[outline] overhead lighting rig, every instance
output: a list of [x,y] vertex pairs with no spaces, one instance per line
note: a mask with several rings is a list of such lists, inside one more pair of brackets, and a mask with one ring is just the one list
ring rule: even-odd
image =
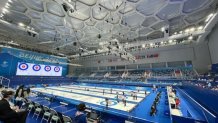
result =
[[133,55],[129,53],[124,49],[122,45],[120,45],[117,39],[114,39],[108,42],[104,41],[106,42],[100,42],[99,44],[101,48],[97,50],[92,51],[84,50],[83,49],[83,53],[82,53],[75,55],[70,56],[69,58],[78,58],[82,56],[84,57],[87,56],[101,54],[105,53],[111,55],[109,54],[113,54],[117,56],[121,56],[119,57],[127,60],[130,61],[136,61],[136,59]]

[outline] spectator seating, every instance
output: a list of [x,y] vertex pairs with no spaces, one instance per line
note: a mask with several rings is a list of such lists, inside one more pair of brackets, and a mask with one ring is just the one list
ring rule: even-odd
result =
[[[128,81],[135,82],[133,81],[140,82],[144,82],[146,78],[147,79],[185,79],[192,78],[196,75],[193,69],[191,68],[162,68],[164,69],[154,68],[156,69],[140,70],[135,70],[111,71],[106,71],[102,72],[90,73],[90,72],[82,74],[83,76],[81,77],[78,78],[79,81],[95,81],[108,82],[106,81],[113,82],[117,82]],[[175,72],[179,73],[180,76],[175,76]],[[83,75],[88,75],[86,76]]]

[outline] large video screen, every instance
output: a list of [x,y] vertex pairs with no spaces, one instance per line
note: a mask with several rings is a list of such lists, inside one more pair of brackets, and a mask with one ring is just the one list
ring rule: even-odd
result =
[[27,76],[61,76],[62,74],[62,67],[60,66],[44,65],[40,64],[36,64],[28,63],[18,62],[17,68],[16,75]]

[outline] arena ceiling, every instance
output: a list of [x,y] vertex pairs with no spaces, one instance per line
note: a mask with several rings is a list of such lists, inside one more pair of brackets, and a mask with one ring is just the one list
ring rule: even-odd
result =
[[[26,47],[39,49],[43,51],[51,51],[58,50],[59,53],[67,54],[68,55],[77,53],[79,50],[78,45],[89,50],[96,49],[99,47],[99,43],[103,41],[109,41],[113,39],[117,39],[121,43],[125,44],[135,42],[140,40],[145,41],[149,39],[163,38],[163,32],[160,30],[164,27],[169,27],[169,31],[170,35],[183,29],[190,27],[196,27],[204,25],[206,17],[211,13],[216,11],[218,0],[7,0],[1,0],[0,5],[1,11],[1,19],[13,25],[8,25],[0,22],[0,36],[2,40],[10,40]],[[29,31],[19,31],[19,26]],[[37,34],[31,32],[30,31],[36,32]]]

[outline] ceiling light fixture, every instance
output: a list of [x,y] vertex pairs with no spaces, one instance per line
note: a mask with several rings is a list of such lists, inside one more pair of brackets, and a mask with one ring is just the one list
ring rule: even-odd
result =
[[190,32],[190,29],[186,29],[185,32],[186,33]]
[[20,22],[21,23],[18,23],[19,26],[24,27],[25,25],[24,24]]
[[193,38],[193,36],[190,36],[189,35],[188,40],[192,40]]
[[6,6],[10,6],[10,5],[7,1]]
[[4,8],[2,10],[3,15],[4,14],[7,12],[9,12],[8,9]]
[[193,27],[191,28],[190,29],[191,32],[195,31],[195,28]]
[[208,15],[205,21],[206,22],[207,22],[215,15],[212,13]]
[[10,7],[6,5],[5,8],[9,9],[8,8]]
[[5,8],[7,8],[7,10],[10,6],[10,4],[8,3],[6,3]]
[[145,48],[145,44],[142,44],[142,48]]
[[165,27],[162,27],[161,30],[163,33],[165,31]]
[[203,28],[203,26],[200,26],[199,25],[198,30],[202,30]]

